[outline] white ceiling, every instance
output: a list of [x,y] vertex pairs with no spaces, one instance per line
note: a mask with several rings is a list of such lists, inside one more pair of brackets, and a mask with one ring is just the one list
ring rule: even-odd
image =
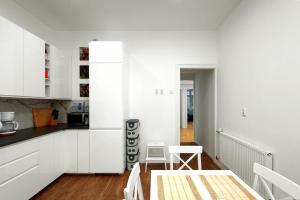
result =
[[167,30],[215,30],[236,6],[241,0],[13,0],[18,4],[51,28],[55,30]]

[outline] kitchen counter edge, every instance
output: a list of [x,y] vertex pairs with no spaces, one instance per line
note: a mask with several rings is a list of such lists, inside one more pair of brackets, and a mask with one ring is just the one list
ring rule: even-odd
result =
[[56,126],[50,126],[35,128],[29,128],[25,129],[17,130],[16,134],[8,136],[0,136],[0,148],[17,143],[31,139],[43,136],[49,134],[65,130],[89,130],[89,126],[71,126],[67,124],[60,124]]

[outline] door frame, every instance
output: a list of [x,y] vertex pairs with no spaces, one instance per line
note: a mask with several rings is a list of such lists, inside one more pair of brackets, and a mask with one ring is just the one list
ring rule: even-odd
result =
[[180,96],[180,73],[181,69],[202,70],[212,70],[214,74],[214,81],[215,85],[214,92],[214,112],[215,110],[214,117],[214,154],[212,159],[216,162],[216,157],[218,150],[218,142],[216,130],[217,130],[217,98],[218,100],[217,93],[217,65],[215,64],[177,64],[175,68],[175,101],[176,111],[175,120],[176,124],[175,125],[175,129],[177,132],[177,145],[180,145],[180,109],[181,105]]

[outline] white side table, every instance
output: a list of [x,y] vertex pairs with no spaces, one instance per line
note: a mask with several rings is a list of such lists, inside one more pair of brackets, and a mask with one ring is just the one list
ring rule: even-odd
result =
[[147,166],[148,162],[153,163],[160,163],[164,162],[165,166],[165,169],[167,169],[166,159],[165,148],[165,144],[162,142],[158,142],[154,143],[148,143],[147,146],[146,159],[145,172],[147,172]]

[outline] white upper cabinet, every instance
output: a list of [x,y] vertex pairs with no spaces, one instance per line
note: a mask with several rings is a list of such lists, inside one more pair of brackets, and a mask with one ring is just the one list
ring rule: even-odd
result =
[[23,95],[23,29],[16,25],[1,17],[0,18],[0,46],[1,44],[0,53],[0,95],[17,95],[15,96]]
[[44,97],[45,95],[45,75],[44,77],[45,69],[45,41],[42,40],[36,36],[25,30],[24,31],[24,87],[24,96],[40,97]]
[[63,99],[70,98],[70,78],[69,78],[71,74],[68,67],[70,63],[68,63],[68,61],[60,50],[54,46],[51,45],[50,48],[50,84],[50,96],[54,98]]
[[71,59],[66,59],[61,51],[50,44],[50,57],[46,60],[50,62],[50,66],[47,65],[50,75],[49,81],[45,82],[45,69],[46,65],[45,56],[45,41],[44,41],[38,37],[0,16],[0,86],[0,96],[37,97],[39,98],[48,97],[56,99],[71,99],[71,72],[70,74]]

